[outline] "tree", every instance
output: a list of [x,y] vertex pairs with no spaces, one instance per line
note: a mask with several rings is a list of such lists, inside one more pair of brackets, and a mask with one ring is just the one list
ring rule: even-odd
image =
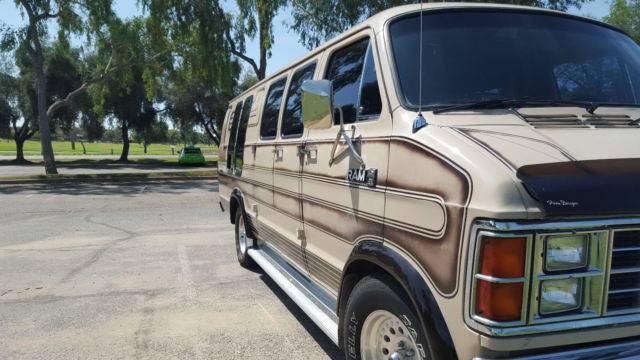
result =
[[[45,49],[45,74],[47,85],[47,107],[50,107],[53,103],[63,100],[67,95],[82,85],[82,77],[79,50],[71,47],[64,37],[60,37],[50,48]],[[79,115],[79,110],[76,101],[72,101],[68,106],[60,107],[55,113],[51,113],[51,128],[60,128],[67,139],[71,141],[72,149],[75,150],[75,143],[76,137],[74,132]]]
[[[116,19],[112,22],[109,36],[99,39],[97,43],[97,58],[99,59],[111,56],[112,60],[122,63],[127,63],[127,71],[121,71],[114,74],[96,86],[91,92],[94,99],[95,111],[101,115],[113,115],[120,125],[123,147],[119,162],[128,162],[130,143],[129,131],[139,128],[144,128],[155,121],[155,110],[152,105],[152,95],[155,79],[150,73],[154,66],[152,62],[162,54],[150,55],[145,24],[145,18],[135,18],[124,22]],[[118,44],[118,50],[114,53],[110,44]]]
[[[298,33],[303,44],[310,49],[317,47],[322,43],[379,12],[394,6],[406,4],[416,4],[414,0],[361,0],[357,1],[323,0],[310,1],[306,0],[291,0],[292,23],[291,28]],[[579,7],[588,0],[470,0],[466,2],[487,2],[544,7],[564,11],[572,7]]]
[[615,0],[611,5],[610,14],[604,18],[604,21],[625,31],[638,43],[640,43],[640,0]]
[[[63,99],[57,101],[47,108],[47,89],[48,85],[45,73],[45,44],[49,20],[56,20],[61,33],[89,33],[99,31],[106,22],[114,16],[111,7],[111,0],[15,0],[15,4],[26,13],[28,22],[22,29],[5,32],[2,45],[5,50],[11,45],[24,44],[33,66],[35,78],[37,101],[37,115],[45,169],[47,174],[56,174],[57,170],[51,140],[50,122],[54,114],[60,109],[69,105],[73,98],[85,91],[88,86],[104,77],[104,74],[96,79],[86,82],[80,87],[71,92]],[[85,14],[85,20],[81,16]]]
[[146,128],[135,131],[133,137],[135,142],[144,144],[145,149],[145,153],[147,153],[147,147],[149,144],[156,143],[158,144],[163,143],[167,143],[169,139],[169,129],[167,123],[163,121],[156,121],[150,126]]
[[0,138],[9,138],[11,135],[11,129],[13,125],[16,125],[19,118],[19,112],[17,108],[17,102],[16,79],[9,74],[2,72],[0,75]]
[[152,40],[152,47],[157,50],[168,50],[168,56],[155,71],[156,77],[160,78],[161,87],[159,99],[165,103],[167,113],[180,128],[197,125],[201,126],[214,142],[219,142],[219,130],[226,112],[228,101],[234,96],[237,80],[241,71],[241,67],[229,47],[228,37],[230,22],[217,0],[195,0],[187,2],[180,0],[144,0],[150,14],[147,26]]
[[[274,43],[273,24],[274,19],[281,8],[285,7],[287,0],[236,0],[239,9],[239,13],[235,20],[235,24],[228,27],[225,34],[231,52],[251,66],[258,80],[263,80],[266,76],[267,61],[271,56],[271,49]],[[246,55],[246,49],[245,44],[247,38],[254,39],[257,35],[259,46],[259,57],[258,62]]]

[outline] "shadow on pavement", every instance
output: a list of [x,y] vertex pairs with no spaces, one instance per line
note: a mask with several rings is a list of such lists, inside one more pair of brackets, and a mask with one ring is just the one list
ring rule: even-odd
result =
[[194,189],[214,193],[218,193],[218,182],[214,180],[178,181],[164,180],[161,181],[108,182],[74,183],[61,183],[13,185],[0,186],[0,194],[14,194],[26,191],[37,192],[42,194],[55,195],[84,195],[107,196],[117,195],[122,196],[136,196],[142,193],[165,194],[179,194],[193,191]]
[[288,296],[268,275],[264,274],[259,277],[279,299],[296,319],[305,329],[331,359],[344,359],[344,355],[341,351],[320,329]]

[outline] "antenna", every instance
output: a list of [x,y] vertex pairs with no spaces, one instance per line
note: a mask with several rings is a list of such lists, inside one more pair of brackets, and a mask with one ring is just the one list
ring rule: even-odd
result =
[[423,6],[424,4],[422,0],[420,0],[420,18],[419,51],[419,75],[418,73],[419,81],[419,105],[417,117],[414,119],[412,127],[412,132],[415,133],[429,124],[426,121],[422,114],[422,93],[423,81],[422,77],[423,69],[422,62],[423,64]]
[[423,78],[422,80],[423,64],[423,5],[423,1],[421,0],[420,7],[420,23],[419,46],[419,116],[423,115],[422,114],[422,86]]

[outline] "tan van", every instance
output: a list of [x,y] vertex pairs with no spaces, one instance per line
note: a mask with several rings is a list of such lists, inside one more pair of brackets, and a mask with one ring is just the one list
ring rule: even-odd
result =
[[431,4],[399,7],[382,12],[259,83],[231,102],[223,131],[219,168],[221,206],[235,226],[238,259],[243,266],[260,266],[350,359],[527,358],[609,359],[640,356],[640,120],[640,48],[628,35],[603,23],[558,12],[532,8],[473,4]]

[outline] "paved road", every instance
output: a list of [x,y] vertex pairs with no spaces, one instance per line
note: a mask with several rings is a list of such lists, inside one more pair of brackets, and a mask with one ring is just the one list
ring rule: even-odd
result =
[[102,185],[98,184],[11,186],[0,186],[0,359],[339,359],[339,351],[303,313],[263,274],[242,269],[236,262],[232,227],[217,206],[217,183],[210,181],[154,184]]

